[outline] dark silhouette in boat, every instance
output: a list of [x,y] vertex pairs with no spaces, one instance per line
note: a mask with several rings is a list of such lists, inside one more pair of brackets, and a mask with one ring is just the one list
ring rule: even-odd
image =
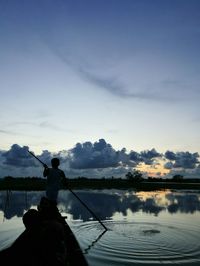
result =
[[44,168],[43,176],[46,177],[47,175],[47,183],[46,194],[48,199],[55,205],[57,204],[57,200],[58,192],[60,188],[61,182],[63,182],[63,185],[68,188],[68,189],[79,201],[99,222],[103,227],[106,232],[107,230],[107,228],[106,227],[95,214],[73,191],[69,188],[67,180],[63,171],[59,169],[58,168],[58,167],[60,163],[58,158],[54,158],[51,160],[52,168],[50,168],[31,152],[29,150],[29,153],[41,163],[45,169]]
[[[57,207],[57,198],[61,183],[64,179],[65,187],[67,184],[67,180],[63,171],[58,168],[59,164],[59,158],[53,158],[51,162],[52,167],[51,169],[32,153],[28,152],[34,157],[45,167],[43,174],[47,179],[46,197],[42,198],[37,210],[31,209],[26,212],[23,217],[23,221],[26,228],[24,232],[20,235],[12,245],[12,246],[0,252],[0,259],[1,265],[11,265],[11,263],[17,266],[78,266],[87,266],[88,264],[78,243],[73,233],[63,217],[61,215]],[[87,209],[100,223],[107,232],[107,228],[79,197],[67,186],[69,190]]]
[[46,197],[51,201],[57,204],[57,200],[59,189],[61,188],[61,184],[67,185],[67,180],[63,171],[58,168],[60,164],[60,162],[58,158],[53,158],[51,161],[52,168],[50,168],[45,164],[43,164],[44,168],[43,175],[45,177],[47,177],[46,193]]
[[65,220],[59,212],[54,202],[48,200],[44,196],[41,200],[37,210],[31,209],[26,212],[23,217],[23,222],[26,229],[15,241],[10,247],[4,250],[0,251],[0,258],[1,266],[7,265],[34,266],[75,266],[80,265],[84,266],[88,265],[86,260],[74,235]]

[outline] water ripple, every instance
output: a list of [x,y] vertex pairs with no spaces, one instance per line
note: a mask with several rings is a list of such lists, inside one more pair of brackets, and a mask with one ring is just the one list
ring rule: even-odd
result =
[[139,265],[172,264],[199,265],[200,261],[200,252],[199,227],[193,225],[188,229],[187,225],[183,223],[181,225],[180,223],[172,225],[167,223],[152,223],[145,221],[104,221],[104,223],[109,229],[106,233],[102,235],[102,228],[98,223],[93,221],[77,224],[72,227],[82,247],[85,251],[87,257],[91,265],[99,266],[100,265]]

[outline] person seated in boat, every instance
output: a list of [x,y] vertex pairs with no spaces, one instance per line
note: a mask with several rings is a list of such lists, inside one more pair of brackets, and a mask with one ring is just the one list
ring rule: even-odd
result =
[[57,199],[59,190],[63,183],[66,187],[67,185],[67,179],[65,176],[64,172],[60,169],[58,168],[60,164],[60,162],[58,158],[53,158],[51,161],[52,168],[49,168],[45,163],[44,168],[43,176],[48,178],[47,179],[46,192],[46,197],[51,201],[56,204],[57,204]]

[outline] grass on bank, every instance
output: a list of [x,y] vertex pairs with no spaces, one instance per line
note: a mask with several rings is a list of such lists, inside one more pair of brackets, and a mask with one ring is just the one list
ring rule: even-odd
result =
[[[118,178],[114,178],[104,179],[106,178],[98,179],[88,178],[82,177],[72,179],[68,179],[68,186],[72,189],[109,189],[113,188],[118,189],[129,189],[134,188],[140,190],[144,190],[167,189],[200,189],[200,179],[186,179],[177,181],[172,179],[152,179],[154,178],[139,180],[133,180]],[[8,176],[4,178],[0,179],[0,190],[17,190],[38,191],[45,190],[46,184],[46,179],[42,178],[34,177],[28,177],[24,178],[20,177],[16,178]],[[67,185],[63,185],[62,189],[67,189]]]

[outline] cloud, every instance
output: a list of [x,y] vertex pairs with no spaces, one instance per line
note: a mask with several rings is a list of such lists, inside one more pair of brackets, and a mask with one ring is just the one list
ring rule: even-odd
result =
[[[36,156],[42,161],[42,162],[46,164],[50,167],[51,167],[51,162],[52,158],[56,157],[57,158],[60,160],[60,164],[62,164],[62,163],[67,161],[68,159],[68,153],[66,151],[62,151],[55,153],[53,153],[47,150],[43,150],[41,154]],[[36,160],[38,167],[40,164],[40,162],[35,159],[35,162]]]
[[129,155],[130,156],[130,160],[134,162],[136,165],[141,162],[143,161],[139,153],[135,151],[131,151]]
[[170,160],[170,162],[165,164],[165,168],[168,169],[177,168],[192,169],[196,168],[199,164],[199,159],[198,161],[199,155],[198,153],[191,153],[187,151],[188,152],[179,152],[175,153],[171,151],[167,151],[165,154],[166,159]]
[[159,153],[153,148],[154,149],[142,151],[140,154],[141,157],[144,163],[148,165],[152,165],[154,163],[155,159],[160,157],[163,155]]
[[100,77],[100,75],[95,74],[87,70],[80,68],[79,71],[83,78],[87,80],[91,83],[97,86],[102,88],[111,93],[121,97],[130,97],[131,95],[125,89],[123,85],[118,82],[116,78],[110,77],[104,78],[106,77]]
[[176,154],[174,152],[170,151],[166,151],[165,154],[166,159],[172,160],[176,160]]
[[70,167],[75,169],[96,168],[117,167],[119,164],[119,157],[117,152],[113,149],[111,145],[106,143],[105,139],[101,139],[93,144],[90,142],[86,142],[82,144],[78,142],[74,148],[70,150]]
[[[67,52],[59,43],[55,43],[51,38],[44,38],[44,35],[40,36],[40,37],[43,42],[55,56],[56,56],[64,63],[75,72],[78,76],[99,88],[100,88],[110,93],[115,96],[123,98],[128,98],[144,100],[153,101],[170,101],[170,102],[174,100],[174,95],[164,94],[159,93],[149,88],[144,88],[141,92],[136,91],[134,87],[128,88],[123,82],[119,80],[119,74],[117,73],[113,76],[112,74],[108,74],[109,70],[105,65],[103,69],[103,67],[99,70],[93,71],[97,67],[93,63],[91,68],[91,63],[87,63],[88,60],[84,60],[79,58],[77,54],[73,52],[71,53]],[[104,72],[104,75],[101,73]]]
[[26,146],[21,147],[17,144],[13,144],[10,149],[6,153],[5,151],[2,155],[5,159],[4,164],[7,165],[18,167],[29,167],[36,166],[35,162],[28,152],[29,148],[30,147]]
[[168,162],[164,164],[164,168],[167,169],[172,169],[173,167],[173,163],[172,162]]
[[36,156],[44,163],[48,165],[52,158],[53,158],[53,154],[47,150],[43,150],[41,155]]
[[[9,150],[7,151],[1,151],[0,149],[0,177],[3,177],[8,175],[15,176],[22,176],[20,177],[27,176],[36,176],[41,177],[43,172],[43,167],[40,162],[35,159],[34,157],[29,154],[29,148],[30,147],[26,146],[21,147],[21,146],[17,144],[13,144]],[[50,166],[51,158],[56,157],[60,158],[62,164],[63,160],[62,156],[62,152],[56,153],[52,153],[48,150],[44,150],[40,155],[36,155],[40,160]]]
[[[185,177],[199,177],[200,165],[198,153],[180,152],[167,151],[163,154],[159,153],[153,148],[150,150],[146,150],[139,152],[133,151],[127,152],[125,148],[118,150],[114,149],[111,144],[107,143],[103,138],[93,143],[89,141],[81,143],[77,143],[72,149],[59,151],[53,153],[48,150],[44,150],[41,154],[37,155],[40,160],[49,166],[51,166],[51,159],[55,157],[59,158],[61,163],[60,167],[64,170],[67,176],[72,177],[82,176],[89,177],[109,177],[113,176],[118,177],[125,177],[125,173],[139,167],[142,163],[143,167],[138,169],[144,169],[144,176],[148,176],[148,172],[145,172],[145,165],[153,167],[158,164],[169,170],[168,177],[170,177],[178,173],[182,174]],[[7,175],[20,176],[42,176],[43,167],[40,163],[28,153],[29,147],[27,146],[21,146],[14,143],[8,151],[4,151],[0,150],[0,176],[2,177]]]
[[140,153],[133,151],[130,152],[130,160],[134,162],[135,162],[136,165],[140,163],[144,163],[148,165],[150,165],[154,164],[155,160],[156,159],[162,156],[162,154],[158,153],[154,148],[150,150],[141,151]]
[[161,154],[154,149],[143,151],[140,153],[132,151],[128,154],[125,148],[121,150],[116,150],[109,144],[103,139],[101,139],[93,144],[90,142],[86,142],[82,144],[78,142],[75,147],[70,150],[70,154],[69,158],[70,168],[76,169],[80,169],[105,168],[113,167],[114,168],[121,166],[128,167],[136,167],[140,163],[144,163],[150,165],[154,164],[157,158],[161,157]]
[[131,91],[123,84],[119,80],[119,79],[115,77],[109,76],[106,77],[99,74],[100,73],[95,73],[88,70],[86,70],[86,65],[84,68],[80,67],[79,67],[78,71],[81,76],[88,81],[98,87],[102,88],[108,92],[116,96],[124,98],[131,98],[144,100],[157,101],[173,101],[171,100],[175,99],[168,95],[162,95],[158,93],[153,92],[153,91],[149,93],[149,89],[147,88],[145,89],[141,92],[134,92],[134,88],[131,89]]
[[200,162],[198,161],[199,155],[198,153],[182,152],[178,152],[180,153],[177,153],[176,159],[175,161],[174,168],[176,168],[180,167],[192,169],[196,167],[196,165]]

